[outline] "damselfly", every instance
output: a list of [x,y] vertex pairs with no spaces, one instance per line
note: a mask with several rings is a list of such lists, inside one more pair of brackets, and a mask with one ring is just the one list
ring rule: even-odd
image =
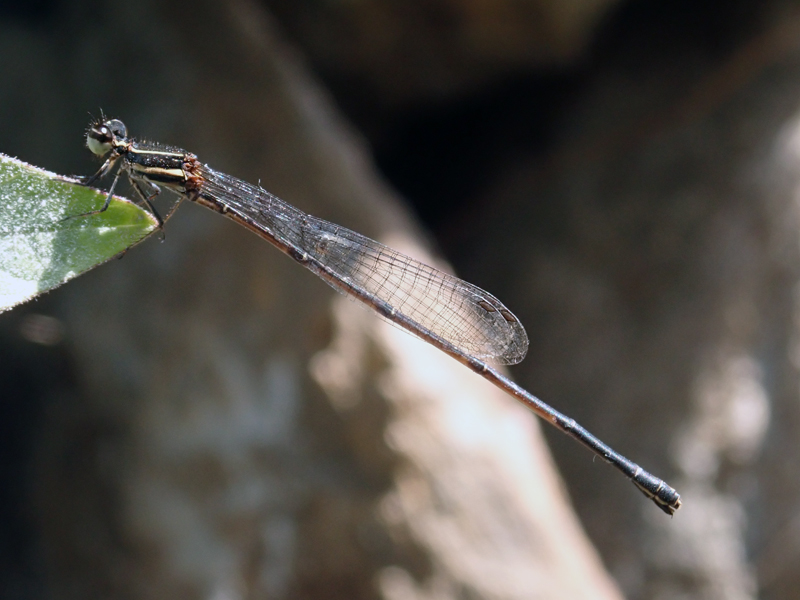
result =
[[98,171],[83,182],[90,186],[120,164],[104,206],[87,215],[105,211],[121,174],[126,174],[140,199],[155,215],[161,227],[164,223],[151,203],[163,186],[178,194],[180,199],[167,216],[171,215],[183,198],[198,203],[226,216],[254,232],[321,278],[335,289],[359,301],[386,319],[431,344],[520,401],[549,423],[577,440],[629,477],[638,488],[668,514],[673,514],[681,505],[680,496],[672,487],[615,451],[568,417],[560,413],[510,380],[487,363],[516,364],[525,357],[529,340],[519,320],[494,296],[471,284],[419,262],[360,234],[305,213],[259,187],[212,169],[199,161],[195,155],[181,149],[150,142],[138,142],[128,136],[126,126],[120,120],[103,118],[90,124],[85,143],[94,154],[107,158]]

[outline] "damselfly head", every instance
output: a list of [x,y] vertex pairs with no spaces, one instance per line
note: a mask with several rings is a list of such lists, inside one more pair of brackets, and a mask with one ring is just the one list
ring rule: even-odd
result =
[[86,144],[90,151],[99,156],[103,156],[110,151],[120,142],[124,141],[127,136],[127,129],[122,121],[115,119],[96,121],[89,126],[87,133]]

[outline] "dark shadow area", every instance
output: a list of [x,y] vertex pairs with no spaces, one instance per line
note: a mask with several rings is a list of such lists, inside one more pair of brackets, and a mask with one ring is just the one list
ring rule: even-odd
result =
[[37,509],[38,464],[37,455],[40,451],[41,433],[48,404],[68,401],[69,391],[65,386],[72,378],[68,357],[62,345],[43,345],[41,340],[57,342],[56,337],[39,338],[39,343],[25,337],[32,334],[34,338],[41,332],[34,330],[40,312],[47,314],[49,304],[46,299],[0,316],[0,387],[2,394],[0,405],[0,598],[30,600],[43,598],[46,589],[45,580],[47,576],[45,553],[40,535],[40,516]]

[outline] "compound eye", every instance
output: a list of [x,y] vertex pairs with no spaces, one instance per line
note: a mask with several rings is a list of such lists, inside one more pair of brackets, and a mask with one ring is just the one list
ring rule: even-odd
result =
[[97,122],[91,125],[87,133],[86,145],[95,154],[99,156],[103,156],[113,149],[118,143],[124,141],[127,135],[127,130],[123,122],[116,119],[113,119],[102,122]]
[[111,151],[113,138],[112,134],[108,127],[104,124],[91,127],[87,133],[86,142],[87,147],[95,154],[101,157]]
[[108,120],[104,125],[115,137],[122,138],[127,138],[127,129],[123,122],[116,119]]

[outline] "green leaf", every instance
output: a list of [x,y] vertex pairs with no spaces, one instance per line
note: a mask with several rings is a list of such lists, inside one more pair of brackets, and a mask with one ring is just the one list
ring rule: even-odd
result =
[[157,222],[151,214],[126,199],[113,197],[107,211],[96,215],[78,216],[102,207],[107,193],[84,186],[74,180],[39,169],[0,153],[0,312],[51,289],[118,255],[145,238],[157,228]]

